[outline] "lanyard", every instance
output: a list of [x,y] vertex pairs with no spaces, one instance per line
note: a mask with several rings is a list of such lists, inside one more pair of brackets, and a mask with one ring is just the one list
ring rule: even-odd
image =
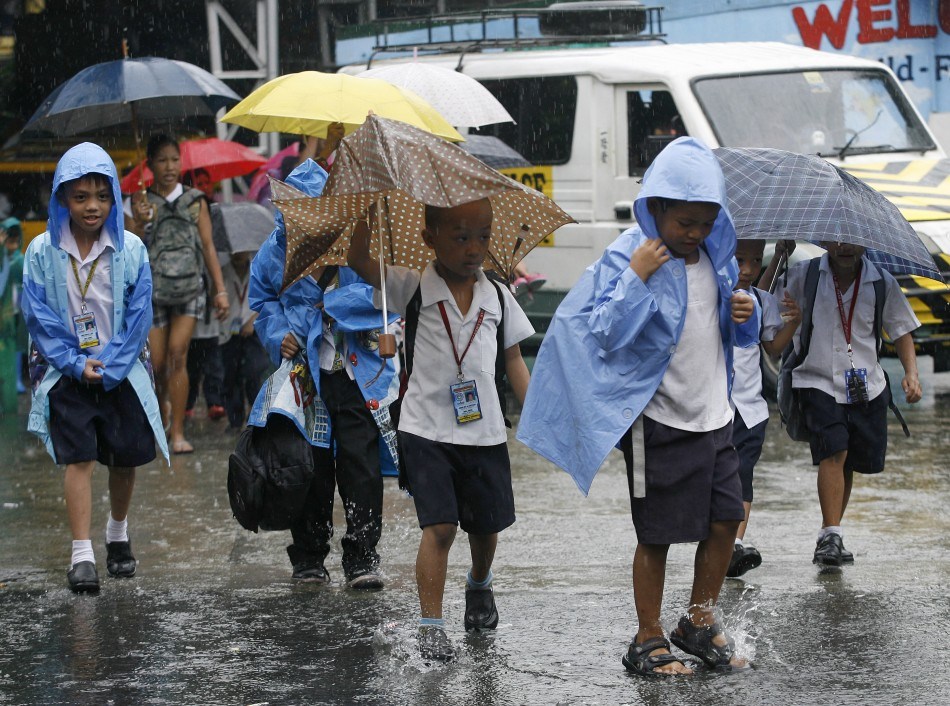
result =
[[854,280],[853,293],[847,318],[845,318],[843,300],[837,276],[832,270],[832,275],[834,283],[838,309],[843,331],[848,348],[847,350],[853,366],[853,352],[851,342],[851,337],[853,317],[856,303],[858,299],[861,269],[859,268]]
[[468,343],[460,356],[457,350],[451,328],[443,302],[439,301],[438,304],[444,326],[448,335],[457,367],[457,376],[461,382],[463,378],[462,367],[462,363],[483,321],[485,314],[485,310],[480,308],[478,316]]
[[242,290],[235,281],[234,285],[234,289],[235,293],[238,298],[239,304],[243,307],[249,284],[249,278],[245,282]]
[[81,299],[81,312],[86,313],[87,309],[85,299],[96,269],[101,254],[93,261],[84,286],[80,281],[79,274],[75,259],[70,256],[70,261],[80,295]]

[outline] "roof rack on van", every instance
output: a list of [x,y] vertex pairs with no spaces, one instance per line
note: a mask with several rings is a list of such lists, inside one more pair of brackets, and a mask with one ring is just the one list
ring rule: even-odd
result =
[[[368,66],[378,53],[415,51],[427,53],[466,53],[487,48],[528,48],[575,44],[603,44],[620,41],[663,41],[661,6],[648,6],[636,0],[593,0],[577,2],[560,2],[544,7],[499,8],[407,18],[375,20],[372,24],[378,27],[373,54],[369,57]],[[403,33],[408,28],[425,31],[425,38],[412,41],[399,41],[392,35]]]

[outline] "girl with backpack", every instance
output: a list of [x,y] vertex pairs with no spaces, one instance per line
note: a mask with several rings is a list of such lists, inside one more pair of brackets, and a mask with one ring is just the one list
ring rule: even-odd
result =
[[[135,193],[126,206],[131,218],[131,230],[142,237],[148,248],[153,284],[153,319],[149,340],[159,399],[172,453],[181,454],[194,452],[194,448],[184,437],[184,416],[189,387],[186,364],[189,344],[198,318],[202,316],[209,299],[218,320],[226,319],[229,309],[228,297],[212,238],[212,228],[208,205],[201,190],[182,187],[179,143],[165,135],[156,135],[147,145],[147,164],[154,176],[154,181],[147,191]],[[210,291],[205,287],[204,271],[210,276]]]

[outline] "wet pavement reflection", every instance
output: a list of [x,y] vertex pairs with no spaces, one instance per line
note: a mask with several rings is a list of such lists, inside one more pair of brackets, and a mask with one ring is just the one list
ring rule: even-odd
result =
[[[627,676],[619,660],[636,626],[629,575],[634,541],[622,458],[618,452],[596,478],[589,498],[583,498],[566,475],[511,441],[518,522],[502,535],[494,569],[501,622],[494,635],[466,635],[462,628],[468,549],[463,537],[452,550],[445,604],[447,631],[461,651],[458,662],[427,666],[415,650],[414,629],[418,611],[413,569],[419,534],[411,502],[387,479],[382,554],[388,587],[377,593],[344,590],[339,560],[340,507],[334,549],[327,564],[334,582],[328,587],[293,584],[284,548],[290,533],[248,534],[232,519],[226,493],[227,458],[237,437],[201,418],[189,430],[198,453],[140,469],[129,527],[140,570],[131,581],[106,577],[102,539],[108,507],[105,470],[97,470],[94,483],[94,544],[104,586],[99,596],[75,596],[65,586],[69,542],[61,474],[25,430],[25,418],[0,420],[0,446],[6,465],[0,480],[0,704],[649,704],[938,704],[950,702],[950,402],[950,373],[932,375],[928,358],[921,360],[925,397],[920,405],[903,407],[914,437],[905,440],[892,417],[887,469],[881,476],[857,479],[844,527],[855,565],[823,574],[810,563],[820,516],[807,446],[789,442],[774,417],[756,477],[756,499],[748,538],[763,552],[764,564],[739,580],[727,580],[721,599],[722,619],[756,669],[739,675],[709,674],[673,680],[648,680]],[[688,597],[693,546],[671,548],[662,619],[672,628]],[[899,380],[898,367],[887,361],[892,380]]]

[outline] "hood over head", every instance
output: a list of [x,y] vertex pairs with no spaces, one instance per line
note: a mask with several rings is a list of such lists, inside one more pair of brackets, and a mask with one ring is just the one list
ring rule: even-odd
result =
[[717,271],[734,255],[737,235],[728,208],[725,180],[718,160],[713,152],[699,140],[689,137],[680,137],[669,144],[656,158],[643,177],[642,187],[633,206],[640,229],[650,238],[659,238],[654,217],[648,211],[647,198],[660,197],[684,201],[699,201],[719,204],[720,211],[711,232],[703,243]]
[[[327,172],[313,160],[308,158],[291,171],[284,182],[311,197],[321,196],[328,177]],[[285,238],[283,217],[279,210],[275,210],[274,219],[277,229],[278,240],[283,244]]]
[[87,174],[96,173],[107,177],[111,183],[114,203],[106,223],[117,249],[122,250],[124,246],[124,219],[122,197],[118,175],[114,162],[104,149],[93,143],[85,142],[71,148],[61,158],[54,173],[47,225],[53,247],[59,247],[61,226],[69,220],[69,210],[59,201],[59,193],[64,183],[77,179]]

